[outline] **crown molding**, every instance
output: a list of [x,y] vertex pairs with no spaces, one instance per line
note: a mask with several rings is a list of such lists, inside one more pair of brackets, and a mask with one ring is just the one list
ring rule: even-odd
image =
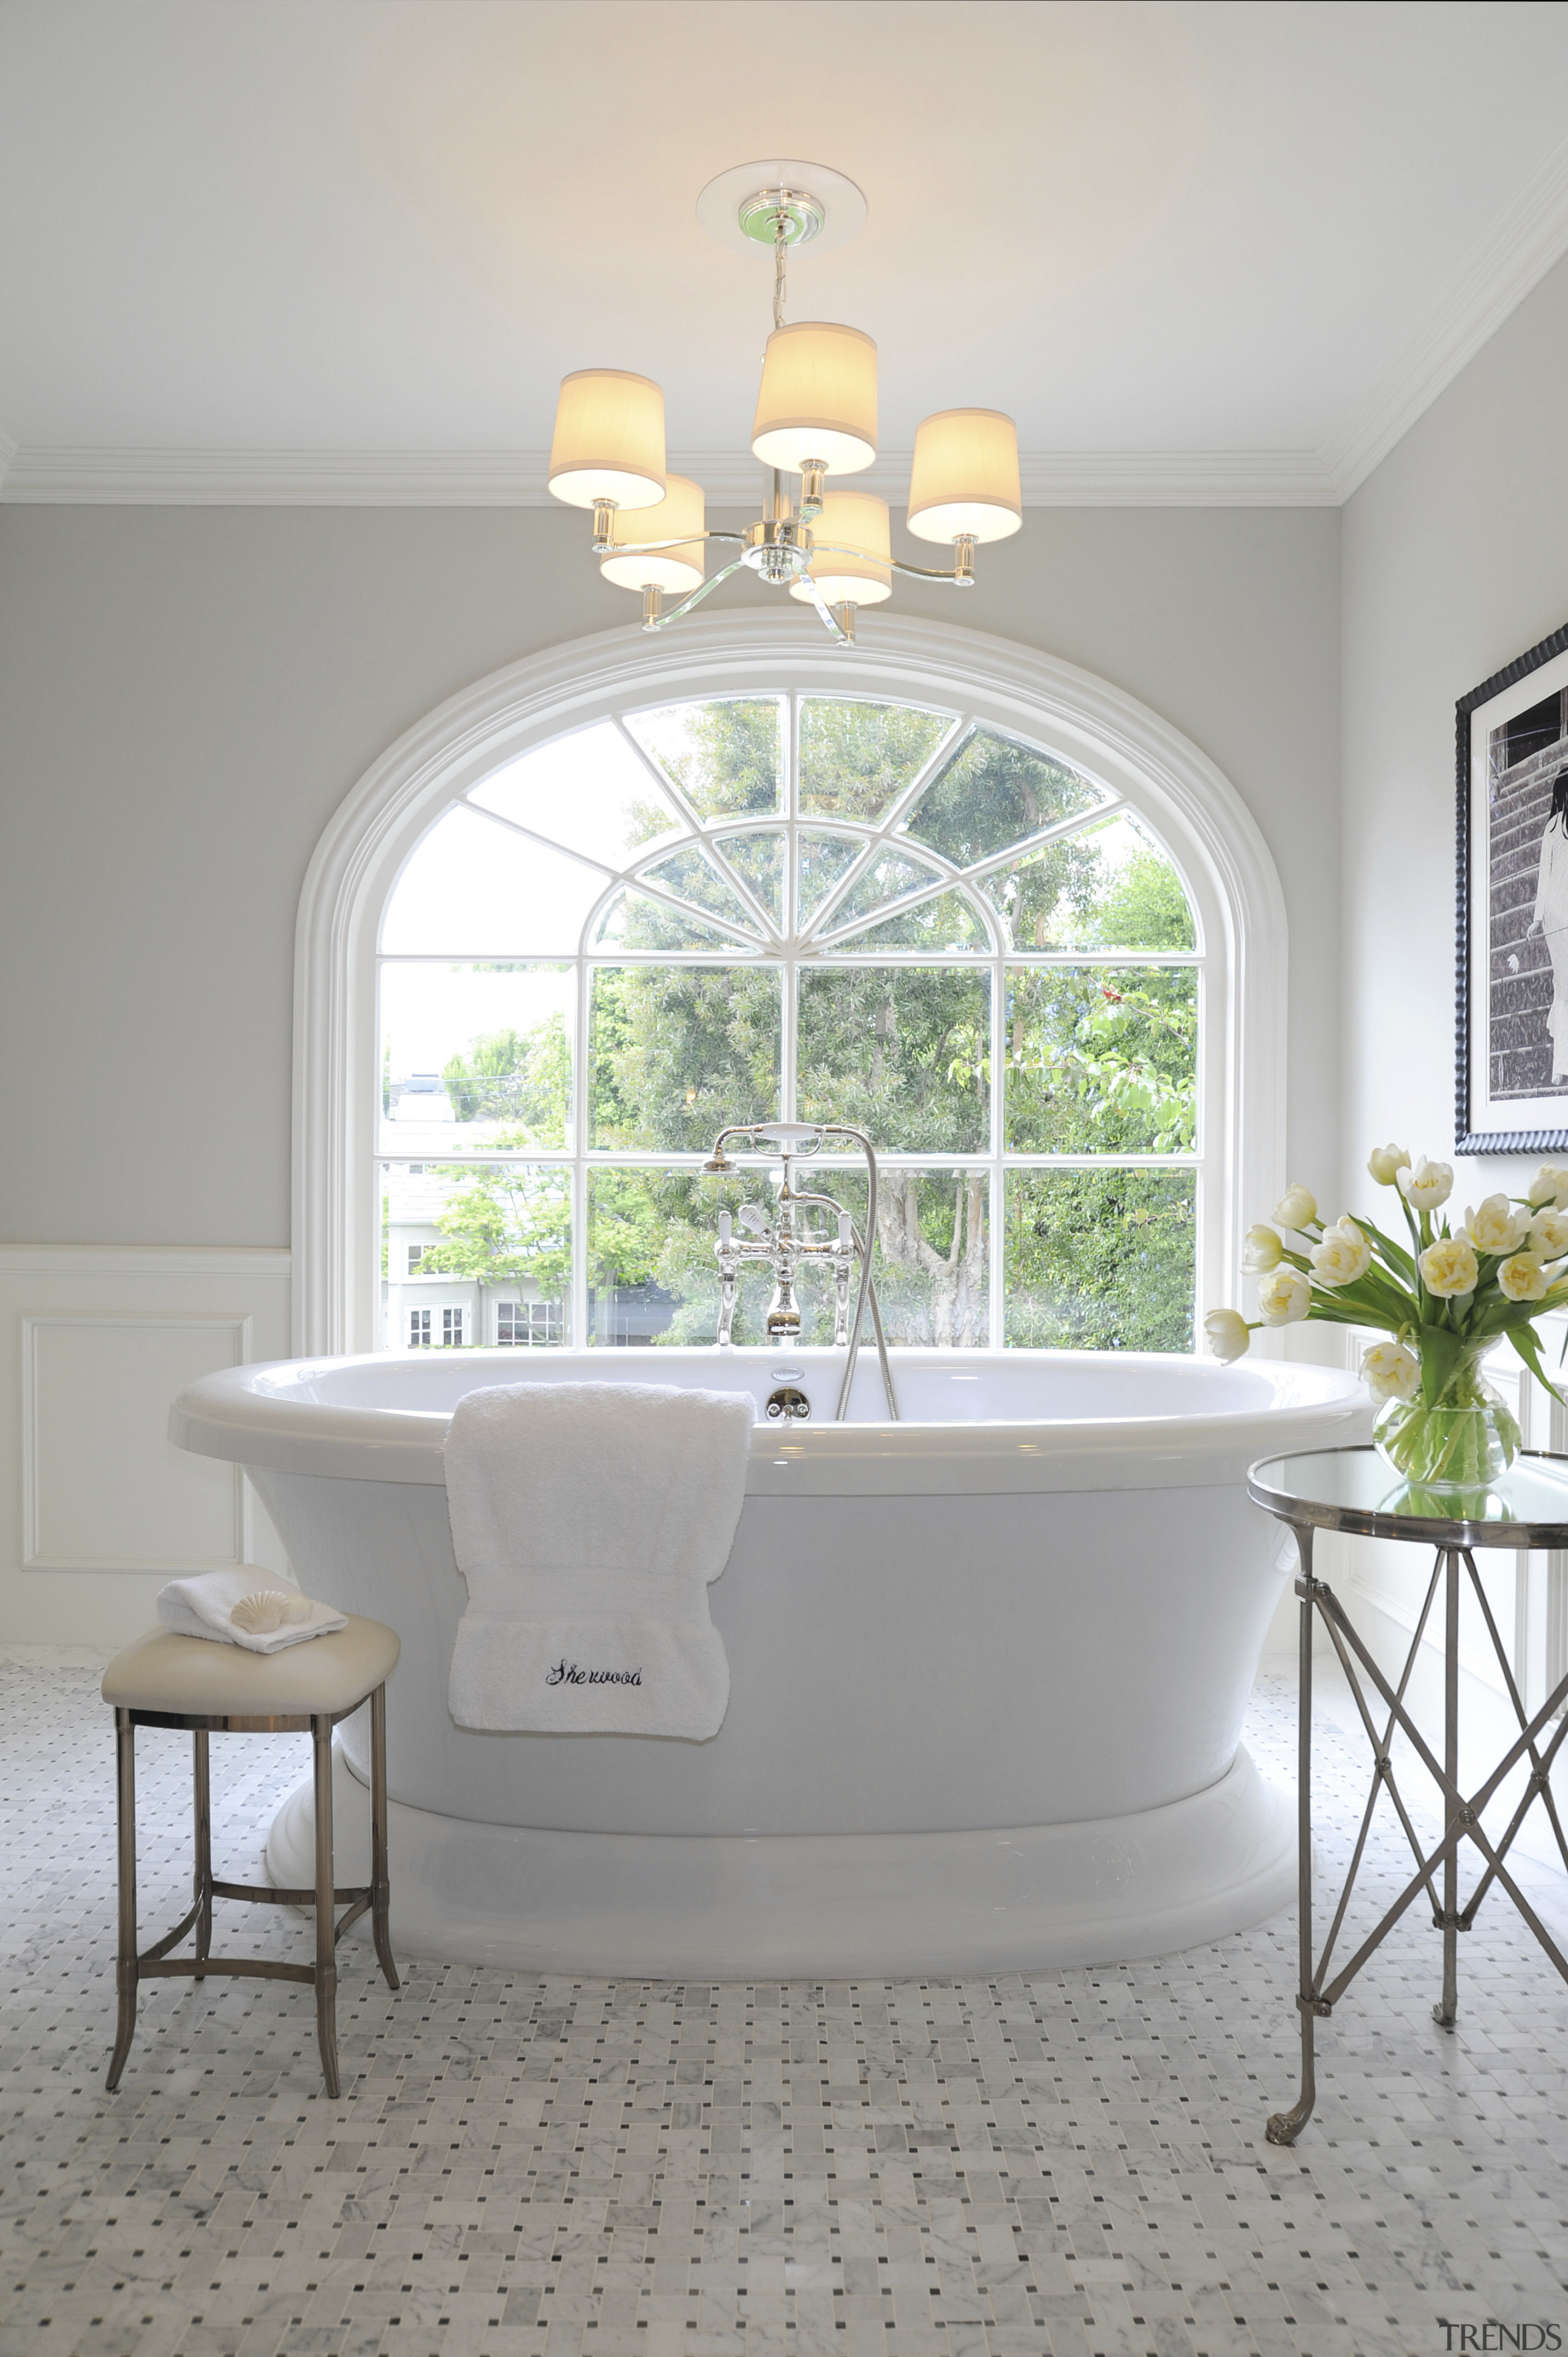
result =
[[1430,317],[1379,372],[1344,424],[1327,437],[1321,455],[1340,502],[1348,500],[1568,249],[1568,142],[1567,138],[1550,154],[1452,277]]
[[1,495],[12,463],[19,447],[14,439],[5,434],[4,428],[0,426],[0,491]]
[[1029,506],[1276,506],[1334,505],[1337,499],[1335,484],[1318,453],[1309,450],[1190,452],[1039,452],[1020,454],[1024,501]]
[[157,448],[26,446],[17,451],[0,492],[5,502],[81,504],[349,505],[476,506],[546,505],[545,453]]
[[[0,441],[0,500],[22,504],[121,504],[554,507],[546,488],[546,452],[392,452],[141,449],[6,446]],[[1026,505],[1333,505],[1335,483],[1315,452],[1028,452],[1021,456],[1022,488]],[[755,504],[764,472],[745,452],[671,452],[670,468],[700,480],[714,507]],[[910,473],[910,454],[891,451],[854,480],[902,505]]]

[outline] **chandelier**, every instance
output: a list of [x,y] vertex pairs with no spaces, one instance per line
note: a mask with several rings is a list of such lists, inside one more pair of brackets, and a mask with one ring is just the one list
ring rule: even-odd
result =
[[[944,410],[917,428],[906,521],[916,538],[951,545],[951,569],[919,567],[892,554],[888,502],[867,490],[837,487],[876,459],[877,408],[876,346],[869,336],[845,324],[785,321],[787,253],[823,233],[834,210],[833,242],[854,231],[865,211],[854,184],[821,167],[743,165],[709,184],[698,204],[699,218],[728,242],[771,245],[774,260],[773,327],[765,349],[750,449],[769,475],[760,518],[741,533],[707,530],[703,487],[666,469],[663,392],[650,378],[620,370],[589,368],[566,375],[560,389],[549,471],[549,490],[567,504],[593,511],[592,551],[607,581],[641,594],[643,630],[659,630],[678,620],[742,567],[812,608],[840,647],[854,646],[857,608],[887,599],[895,574],[963,588],[973,587],[975,546],[1018,531],[1023,512],[1014,421],[989,408]],[[740,554],[709,576],[707,544],[729,542]]]

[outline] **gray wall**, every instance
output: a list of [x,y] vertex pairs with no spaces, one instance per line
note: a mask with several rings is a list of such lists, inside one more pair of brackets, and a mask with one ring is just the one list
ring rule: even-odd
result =
[[[1368,1147],[1389,1138],[1450,1160],[1454,1139],[1453,1083],[1455,784],[1455,701],[1568,619],[1568,440],[1562,394],[1568,366],[1568,262],[1548,275],[1391,453],[1344,510],[1342,1138],[1357,1199],[1369,1191],[1359,1173]],[[1512,1182],[1533,1164],[1476,1158],[1459,1167],[1459,1201]]]
[[[386,744],[433,705],[476,677],[550,643],[628,622],[633,601],[601,584],[586,553],[585,518],[554,511],[0,507],[0,1242],[285,1244],[288,1238],[292,946],[296,899],[316,841],[334,808]],[[1337,1066],[1339,516],[1327,511],[1032,511],[1018,539],[981,553],[981,587],[961,608],[966,624],[1043,648],[1103,675],[1166,716],[1210,755],[1251,805],[1279,864],[1291,918],[1291,1166],[1308,1177],[1333,1160]],[[899,588],[900,609],[940,617],[955,609],[938,591]],[[748,582],[718,596],[753,601],[765,594]],[[1491,656],[1458,662],[1466,685]],[[1501,652],[1530,633],[1501,629]]]

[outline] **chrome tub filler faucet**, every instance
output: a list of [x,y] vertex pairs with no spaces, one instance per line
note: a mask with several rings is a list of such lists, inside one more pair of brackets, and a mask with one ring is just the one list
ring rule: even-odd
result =
[[[799,1344],[802,1321],[795,1292],[800,1265],[810,1262],[832,1266],[835,1304],[833,1346],[848,1352],[833,1420],[845,1420],[865,1316],[869,1306],[889,1419],[897,1420],[898,1410],[872,1271],[872,1248],[876,1234],[877,1168],[875,1148],[863,1131],[837,1124],[774,1123],[728,1126],[720,1133],[703,1169],[705,1176],[732,1176],[738,1170],[725,1150],[734,1141],[745,1141],[745,1150],[776,1147],[782,1171],[773,1212],[757,1203],[744,1203],[736,1215],[721,1211],[714,1250],[721,1278],[719,1347],[731,1345],[740,1266],[746,1261],[766,1263],[773,1274],[773,1292],[765,1318],[766,1340],[774,1346]],[[797,1186],[798,1164],[816,1157],[832,1137],[851,1141],[865,1157],[867,1174],[866,1234],[863,1237],[847,1209],[826,1191]],[[816,1211],[833,1214],[837,1228],[822,1231],[805,1215]],[[859,1280],[851,1314],[851,1277],[858,1262]]]

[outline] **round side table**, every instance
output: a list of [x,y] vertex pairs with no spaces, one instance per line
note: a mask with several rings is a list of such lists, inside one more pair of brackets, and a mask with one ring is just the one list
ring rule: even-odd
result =
[[[1529,1717],[1474,1559],[1480,1547],[1520,1551],[1568,1548],[1568,1458],[1528,1451],[1486,1491],[1443,1495],[1412,1491],[1372,1448],[1364,1446],[1261,1459],[1248,1474],[1249,1497],[1294,1531],[1300,1566],[1294,1590],[1301,1601],[1298,1740],[1299,2011],[1302,2040],[1301,2093],[1292,2109],[1270,2116],[1265,2134],[1274,2144],[1292,2144],[1311,2115],[1316,2099],[1314,2031],[1414,1900],[1425,1893],[1443,1942],[1442,1996],[1433,2015],[1445,2028],[1456,2018],[1456,1935],[1469,1928],[1494,1881],[1504,1889],[1562,1976],[1568,1981],[1568,1962],[1508,1869],[1508,1854],[1530,1807],[1540,1799],[1568,1868],[1568,1843],[1548,1779],[1568,1732],[1568,1714],[1546,1735],[1568,1696],[1568,1675]],[[1373,1750],[1372,1781],[1348,1874],[1319,1955],[1315,1958],[1311,1873],[1311,1748],[1314,1616],[1326,1628]],[[1316,1529],[1432,1545],[1435,1555],[1413,1635],[1396,1685],[1384,1676],[1332,1588],[1313,1574],[1312,1546]],[[1460,1598],[1466,1578],[1479,1607],[1519,1727],[1519,1734],[1475,1792],[1464,1792],[1458,1782]],[[1332,1979],[1329,1968],[1364,1854],[1377,1797],[1386,1788],[1412,1850],[1414,1870],[1391,1906]],[[1404,1697],[1441,1591],[1444,1686],[1443,1758],[1438,1759],[1409,1715]],[[1434,1847],[1424,1849],[1399,1789],[1390,1754],[1396,1729],[1402,1731],[1442,1796],[1444,1831]],[[1480,1815],[1511,1770],[1527,1755],[1531,1771],[1523,1796],[1500,1838],[1494,1843],[1482,1828]],[[1465,1840],[1478,1849],[1485,1867],[1466,1904],[1458,1904],[1458,1857]]]

